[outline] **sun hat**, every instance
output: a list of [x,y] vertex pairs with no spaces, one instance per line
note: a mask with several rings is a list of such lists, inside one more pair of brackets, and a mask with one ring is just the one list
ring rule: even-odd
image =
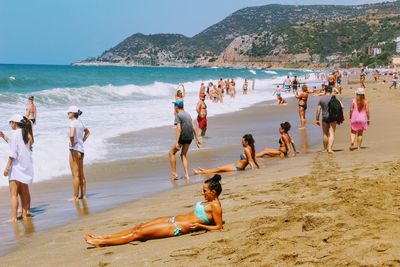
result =
[[67,111],[67,113],[78,113],[79,112],[79,108],[76,106],[70,106]]
[[183,100],[178,99],[172,102],[176,107],[183,109],[184,108],[184,104]]
[[23,120],[23,116],[22,116],[18,114],[15,114],[7,121],[12,122],[16,122],[18,123],[22,121]]
[[365,92],[364,88],[359,88],[354,92],[359,95],[364,95],[365,93]]

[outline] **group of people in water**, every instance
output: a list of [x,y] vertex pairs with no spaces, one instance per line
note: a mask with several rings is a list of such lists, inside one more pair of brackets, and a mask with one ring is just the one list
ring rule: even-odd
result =
[[[89,234],[85,235],[86,242],[96,247],[126,244],[133,241],[138,241],[182,235],[197,230],[218,230],[222,228],[222,209],[219,197],[222,191],[221,176],[216,173],[243,171],[248,167],[252,170],[260,167],[257,160],[266,156],[281,158],[295,156],[299,153],[295,143],[289,133],[292,125],[288,122],[284,122],[279,125],[279,133],[278,148],[265,148],[257,153],[253,134],[244,134],[241,140],[243,152],[237,161],[209,169],[200,168],[194,169],[193,173],[198,175],[209,174],[215,174],[212,178],[205,180],[203,187],[204,201],[196,203],[194,211],[187,214],[160,218],[144,223],[118,233],[107,235],[99,235]],[[32,182],[33,176],[32,148],[34,143],[33,126],[36,122],[37,110],[31,96],[28,103],[26,116],[14,115],[9,120],[12,133],[9,137],[0,131],[0,135],[9,145],[9,158],[4,173],[9,179],[12,213],[12,222],[30,217],[30,199],[29,186]],[[178,179],[176,164],[176,154],[180,151],[184,174],[184,179],[189,180],[189,166],[187,154],[194,138],[198,148],[202,145],[201,137],[206,134],[207,126],[207,109],[206,100],[215,101],[215,96],[213,90],[207,90],[203,83],[200,88],[199,100],[196,106],[198,128],[196,127],[190,115],[184,108],[184,99],[186,92],[184,86],[179,84],[173,104],[176,130],[174,143],[169,153],[169,158],[171,165],[171,179]],[[70,121],[69,138],[69,160],[73,181],[73,196],[71,200],[86,199],[86,181],[84,173],[84,144],[90,134],[89,130],[79,118],[82,114],[81,110],[75,106],[70,106],[66,112],[67,117]],[[343,103],[335,96],[342,92],[337,88],[342,82],[336,71],[327,76],[328,83],[322,91],[317,93],[319,100],[316,115],[316,124],[322,126],[323,138],[323,151],[333,153],[334,136],[336,125],[344,121],[343,114],[338,111],[343,109]],[[363,134],[370,122],[370,115],[368,102],[365,97],[365,89],[361,87],[356,91],[356,96],[352,101],[349,114],[349,118],[351,122],[351,150],[361,147]],[[300,124],[301,130],[306,128],[306,114],[308,97],[310,92],[307,85],[295,77],[296,82],[291,81],[291,89],[298,101]],[[228,95],[235,97],[235,83],[229,80],[229,86],[221,78],[217,88],[223,88]],[[22,212],[18,217],[18,196],[21,200]],[[246,79],[243,89],[243,94],[248,94],[248,83]],[[298,86],[301,86],[301,93],[298,92]]]
[[[21,219],[27,219],[31,217],[31,198],[29,186],[33,181],[34,171],[32,155],[34,140],[33,128],[36,123],[37,113],[37,109],[34,100],[34,96],[29,96],[25,116],[14,114],[8,121],[12,132],[8,135],[0,131],[0,137],[4,139],[8,144],[9,150],[8,155],[8,159],[3,175],[8,177],[9,183],[11,203],[11,223]],[[82,113],[76,106],[70,106],[66,112],[67,117],[70,121],[69,142],[70,153],[69,160],[73,181],[73,196],[70,200],[86,199],[86,180],[84,174],[84,166],[83,162],[84,156],[84,148],[83,144],[89,136],[90,132],[79,118]],[[19,198],[21,201],[21,213],[18,217]]]

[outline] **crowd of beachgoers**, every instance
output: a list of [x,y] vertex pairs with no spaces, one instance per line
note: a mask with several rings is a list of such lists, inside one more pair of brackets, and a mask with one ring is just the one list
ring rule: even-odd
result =
[[[316,124],[322,128],[322,151],[330,154],[334,153],[335,130],[346,118],[350,121],[349,151],[361,149],[364,134],[371,122],[371,114],[367,97],[366,78],[371,77],[372,82],[389,84],[388,89],[397,89],[398,73],[365,69],[357,70],[335,69],[328,71],[319,71],[307,73],[302,77],[288,75],[280,84],[276,84],[275,94],[279,105],[289,105],[284,95],[296,98],[299,117],[299,131],[305,130],[308,124]],[[210,169],[197,168],[192,171],[193,175],[215,175],[205,180],[203,187],[204,201],[196,203],[194,211],[183,215],[159,218],[136,226],[130,229],[109,235],[100,235],[86,234],[85,241],[96,247],[125,244],[138,240],[145,240],[176,236],[199,230],[217,230],[223,228],[222,207],[218,198],[222,191],[220,173],[245,171],[248,166],[251,170],[260,168],[258,161],[265,157],[274,157],[282,159],[298,156],[299,152],[295,143],[290,134],[293,122],[284,121],[276,126],[279,130],[278,143],[274,148],[268,147],[256,150],[255,139],[251,133],[243,133],[241,144],[243,150],[236,162],[224,164]],[[185,180],[190,180],[188,153],[193,139],[199,149],[203,144],[203,138],[207,133],[208,124],[207,117],[208,110],[207,101],[224,104],[224,97],[245,97],[257,88],[254,80],[245,80],[239,91],[234,79],[221,79],[216,82],[201,83],[196,106],[197,117],[195,122],[189,113],[185,111],[185,99],[186,91],[183,85],[179,84],[172,102],[174,110],[173,114],[175,129],[175,140],[168,154],[171,167],[171,180],[178,179],[176,155],[179,151]],[[29,96],[25,115],[15,114],[8,120],[11,130],[11,135],[0,132],[0,136],[9,144],[9,156],[3,175],[8,177],[11,201],[11,222],[15,223],[19,220],[30,220],[31,215],[30,211],[31,201],[29,186],[33,181],[33,170],[32,149],[34,142],[33,132],[38,112],[33,97]],[[84,160],[85,156],[84,143],[89,138],[90,132],[81,119],[82,112],[77,106],[71,106],[65,112],[70,122],[69,133],[69,156],[73,185],[73,195],[70,201],[78,201],[86,198],[87,194],[84,170]],[[355,75],[359,76],[359,84],[349,107],[343,105],[343,84]],[[307,119],[308,101],[310,97],[318,97],[318,102],[314,119]],[[321,86],[309,86],[311,81]],[[22,208],[19,216],[18,207],[20,203]],[[348,119],[344,114],[349,114]]]

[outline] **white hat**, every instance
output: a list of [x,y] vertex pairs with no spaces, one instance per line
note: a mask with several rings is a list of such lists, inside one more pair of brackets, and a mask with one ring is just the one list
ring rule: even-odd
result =
[[365,92],[364,88],[359,88],[354,92],[359,95],[364,95],[365,93]]
[[23,120],[23,116],[22,116],[18,114],[15,114],[7,121],[12,122],[18,122],[18,123],[22,121]]
[[79,111],[78,107],[76,106],[70,106],[67,111],[67,113],[78,113]]

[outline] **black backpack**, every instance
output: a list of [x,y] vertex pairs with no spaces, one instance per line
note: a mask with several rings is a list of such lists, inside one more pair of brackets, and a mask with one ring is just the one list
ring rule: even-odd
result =
[[330,100],[328,105],[329,121],[331,122],[335,122],[340,125],[340,124],[344,122],[344,118],[343,109],[340,102],[336,97],[337,96],[332,96]]

